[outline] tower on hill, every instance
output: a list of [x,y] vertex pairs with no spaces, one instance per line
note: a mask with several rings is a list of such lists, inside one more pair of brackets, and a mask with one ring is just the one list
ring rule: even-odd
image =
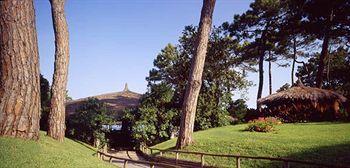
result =
[[125,92],[129,91],[128,86],[127,82],[126,84],[125,82],[125,86],[123,91]]

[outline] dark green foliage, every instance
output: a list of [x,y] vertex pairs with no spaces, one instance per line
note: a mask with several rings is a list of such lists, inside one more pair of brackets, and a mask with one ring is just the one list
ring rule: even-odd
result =
[[155,84],[150,86],[150,90],[142,97],[140,105],[138,109],[129,109],[125,111],[124,120],[124,126],[126,127],[127,131],[131,133],[131,137],[136,145],[140,145],[140,143],[153,144],[169,139],[175,120],[178,116],[178,111],[177,111],[171,107],[171,103],[173,96],[174,92],[169,85],[161,83],[162,84]]
[[248,107],[245,100],[243,99],[238,99],[235,101],[230,103],[228,110],[231,116],[236,119],[238,123],[245,122],[246,122],[245,120],[246,114],[247,116]]
[[[50,85],[48,80],[41,74],[40,75],[40,91],[41,97],[40,95],[41,103],[41,112],[40,125],[40,129],[44,131],[47,131],[48,127],[48,117],[50,109],[50,98],[51,100],[50,93]],[[73,99],[68,95],[68,89],[66,92],[66,101],[71,100]]]
[[[127,111],[124,118],[128,120],[129,130],[133,135],[133,138],[140,143],[144,143],[151,144],[163,141],[169,138],[172,132],[176,132],[178,128],[180,118],[179,113],[181,109],[184,94],[190,67],[190,59],[193,55],[194,49],[195,37],[197,33],[197,28],[192,26],[187,26],[179,40],[179,44],[176,46],[169,44],[160,52],[154,61],[154,67],[150,72],[147,78],[148,84],[148,91],[141,101],[141,106],[137,109]],[[214,28],[210,36],[207,55],[203,75],[203,82],[198,100],[196,117],[195,122],[195,130],[199,130],[226,125],[230,124],[230,118],[227,110],[229,105],[232,101],[233,91],[246,87],[251,84],[245,78],[245,73],[238,72],[239,66],[239,60],[233,52],[237,47],[237,43],[232,38],[227,36],[223,33],[221,28]]]
[[50,85],[48,81],[44,76],[40,74],[40,81],[41,105],[41,112],[40,125],[40,129],[46,131],[47,131],[48,127],[48,117],[50,105]]
[[[350,7],[350,2],[347,0],[299,0],[295,1],[286,1],[288,5],[289,9],[291,9],[292,13],[296,13],[300,14],[287,20],[296,20],[300,22],[300,26],[302,27],[301,32],[304,36],[313,36],[322,42],[321,51],[319,55],[320,57],[317,68],[316,83],[316,87],[321,88],[323,83],[324,78],[323,74],[326,65],[325,62],[328,56],[329,52],[331,52],[333,46],[337,47],[340,45],[346,44],[349,45],[350,29],[349,15]],[[336,40],[336,43],[331,43]]]
[[[285,0],[281,1],[277,0],[255,0],[247,11],[240,15],[235,15],[232,23],[224,23],[223,26],[227,32],[229,34],[239,41],[240,46],[238,52],[244,62],[250,66],[259,64],[259,83],[258,98],[260,98],[263,87],[263,60],[271,62],[283,60],[292,59],[291,83],[295,83],[294,76],[294,68],[296,63],[302,63],[297,59],[300,57],[307,57],[311,56],[317,51],[321,51],[321,57],[316,68],[319,73],[316,77],[316,81],[323,81],[323,73],[325,65],[324,60],[332,49],[345,45],[349,46],[350,28],[349,16],[350,6],[350,2],[346,0],[333,1],[329,0],[319,1],[321,0]],[[280,64],[278,61],[278,65],[287,66],[291,63],[286,63]]]
[[[277,61],[277,56],[282,53],[277,51],[276,45],[278,32],[278,27],[280,22],[281,4],[279,0],[257,0],[250,4],[250,9],[240,15],[235,15],[232,24],[224,23],[223,26],[227,33],[231,36],[239,41],[240,46],[237,51],[242,61],[250,66],[258,64],[259,76],[259,82],[258,86],[257,99],[261,98],[262,95],[264,75],[264,61],[274,62]],[[272,87],[270,82],[270,88]]]
[[[323,85],[325,89],[335,90],[339,93],[343,94],[345,97],[350,98],[350,74],[349,76],[350,68],[350,56],[349,51],[342,48],[339,49],[331,53],[326,61],[326,65],[325,70],[323,73],[325,80],[323,81]],[[304,85],[314,87],[315,85],[319,55],[317,55],[309,59],[305,65],[298,67],[297,75],[300,79]]]
[[47,79],[41,74],[40,75],[40,84],[41,98],[40,96],[41,100],[41,103],[42,107],[48,107],[50,103],[50,85]]
[[70,115],[67,119],[67,135],[73,138],[92,144],[96,139],[100,140],[102,146],[106,143],[105,133],[109,131],[104,129],[103,130],[102,125],[107,125],[112,124],[113,120],[112,116],[108,112],[104,103],[100,102],[97,98],[89,98],[86,102],[79,107],[74,114]]
[[325,36],[329,36],[329,38],[334,40],[338,38],[347,41],[350,34],[349,28],[350,24],[348,20],[349,19],[350,3],[348,0],[299,0],[295,1],[288,1],[291,9],[301,14],[302,18],[298,18],[301,20],[301,24],[304,28],[305,34],[314,35],[322,41],[325,37]]

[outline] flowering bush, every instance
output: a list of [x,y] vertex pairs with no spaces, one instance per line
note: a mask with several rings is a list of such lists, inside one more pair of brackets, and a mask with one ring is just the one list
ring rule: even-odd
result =
[[252,120],[248,122],[248,126],[247,130],[251,131],[262,132],[269,132],[274,131],[274,126],[282,124],[282,122],[278,119],[274,117],[269,117],[263,118],[265,117],[260,117],[260,118],[253,120]]

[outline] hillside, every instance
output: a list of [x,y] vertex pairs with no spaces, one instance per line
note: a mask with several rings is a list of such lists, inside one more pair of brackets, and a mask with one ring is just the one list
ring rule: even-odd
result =
[[40,140],[38,142],[25,140],[17,139],[6,137],[0,137],[0,167],[3,168],[28,167],[41,167],[45,168],[50,167],[76,167],[89,167],[104,168],[115,167],[108,164],[99,160],[94,154],[95,150],[88,145],[83,143],[74,141],[66,138],[64,142],[60,143],[46,136],[44,132],[41,132]]
[[[284,124],[277,127],[279,131],[270,133],[245,132],[246,124],[241,125],[229,126],[201,131],[194,133],[194,139],[195,143],[191,146],[187,147],[185,150],[224,154],[236,154],[256,156],[260,156],[283,157],[301,160],[308,160],[328,164],[339,164],[350,165],[350,123],[308,123],[304,124]],[[235,160],[229,159],[206,157],[206,164],[214,165],[224,167],[234,166]],[[277,164],[265,161],[242,160],[243,167],[273,167]],[[155,148],[166,149],[174,147],[176,138],[154,146]],[[181,154],[180,159],[196,160],[200,161],[198,156],[194,157],[195,156]]]
[[125,87],[123,91],[103,94],[80,99],[74,100],[67,102],[66,107],[66,114],[69,115],[73,114],[80,106],[90,98],[97,98],[97,99],[105,104],[108,110],[114,114],[114,117],[118,118],[122,117],[124,108],[128,108],[137,107],[139,104],[140,99],[142,95],[138,93],[130,91],[127,86],[126,84]]

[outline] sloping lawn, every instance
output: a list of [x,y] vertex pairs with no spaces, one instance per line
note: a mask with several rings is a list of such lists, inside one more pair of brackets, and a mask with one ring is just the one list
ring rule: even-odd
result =
[[[306,160],[328,164],[337,164],[350,165],[350,123],[337,123],[323,122],[321,123],[310,123],[284,124],[276,127],[279,131],[267,133],[250,132],[244,131],[247,126],[246,124],[211,129],[204,131],[194,133],[194,144],[184,150],[224,154],[237,154],[255,156],[283,157],[301,160]],[[205,157],[206,164],[224,167],[235,167],[235,160],[215,157]],[[272,167],[281,166],[281,164],[276,162],[248,160],[241,160],[242,167]],[[175,147],[176,138],[154,146],[156,148],[167,149]],[[184,159],[200,161],[199,156],[180,154],[180,159]],[[304,167],[301,165],[290,165],[293,167]]]
[[72,140],[66,138],[64,142],[60,143],[46,136],[44,132],[41,132],[40,140],[38,142],[18,139],[6,137],[0,137],[0,168],[16,168],[23,167],[34,168],[38,167],[47,168],[51,167],[54,168],[60,167],[65,168],[69,167],[73,168],[81,168],[85,167],[98,168],[103,168],[116,167],[104,162],[99,160],[94,154],[95,152],[93,148],[86,144],[80,142],[76,142]]

